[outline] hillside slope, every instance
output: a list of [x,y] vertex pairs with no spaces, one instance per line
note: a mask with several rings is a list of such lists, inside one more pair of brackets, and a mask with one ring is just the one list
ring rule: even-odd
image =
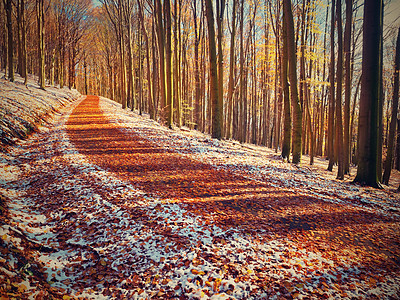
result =
[[46,120],[53,114],[57,113],[61,107],[80,97],[80,93],[75,90],[70,90],[66,87],[62,89],[55,87],[46,86],[46,90],[41,90],[37,84],[33,76],[30,77],[26,86],[23,83],[23,78],[17,75],[14,84],[4,78],[4,73],[0,73],[0,151],[5,151],[5,146],[14,144],[16,140],[25,138],[40,125],[47,122]]

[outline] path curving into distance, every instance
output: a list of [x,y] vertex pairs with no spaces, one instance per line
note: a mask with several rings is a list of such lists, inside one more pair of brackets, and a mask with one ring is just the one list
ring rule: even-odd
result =
[[[158,204],[149,208],[145,205],[129,210],[130,202],[135,203],[136,197],[127,197],[122,203],[116,198],[110,203],[130,214],[129,218],[142,224],[138,231],[146,231],[158,234],[154,248],[158,249],[155,259],[143,260],[139,249],[129,246],[129,263],[134,265],[142,262],[142,271],[151,277],[136,279],[141,273],[136,269],[120,271],[131,279],[130,285],[124,287],[136,295],[151,291],[153,296],[167,297],[194,297],[199,295],[212,296],[221,293],[232,298],[283,295],[289,298],[298,295],[333,296],[370,295],[368,290],[392,284],[382,275],[389,271],[398,274],[400,262],[399,253],[398,219],[346,205],[327,202],[315,197],[300,195],[285,187],[276,187],[265,181],[258,181],[199,161],[166,148],[162,143],[157,143],[147,137],[145,132],[127,132],[122,123],[117,123],[107,117],[101,109],[98,96],[87,96],[72,112],[66,124],[69,141],[87,161],[142,192],[141,197],[156,199]],[[104,261],[113,264],[113,258],[105,256]],[[155,265],[158,269],[150,273],[151,267],[145,263]],[[223,270],[218,280],[216,270]],[[107,287],[107,294],[113,289]],[[124,264],[119,261],[117,268]],[[152,241],[149,235],[146,242]]]

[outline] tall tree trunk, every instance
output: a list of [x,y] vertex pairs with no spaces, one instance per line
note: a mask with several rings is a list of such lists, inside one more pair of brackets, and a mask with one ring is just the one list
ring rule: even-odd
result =
[[13,37],[12,16],[12,0],[8,0],[3,4],[5,4],[6,12],[7,23],[8,43],[7,49],[8,57],[8,79],[12,82],[14,82],[15,78],[14,63],[14,46]]
[[343,150],[344,158],[344,174],[349,174],[350,170],[350,152],[351,148],[350,133],[350,107],[351,91],[352,87],[351,83],[352,79],[351,56],[351,36],[353,4],[353,0],[346,0],[346,18],[344,38],[344,45],[345,63],[344,67],[345,73],[345,93],[344,116],[344,146]]
[[[383,124],[383,113],[385,98],[385,93],[383,87],[383,24],[381,27],[381,37],[380,41],[381,43],[380,62],[381,60],[379,75],[380,73],[380,81],[379,85],[380,91],[379,112],[378,119],[378,142],[377,163],[377,169],[378,181],[382,183],[383,165],[382,161],[383,157],[383,137],[384,133]],[[382,14],[381,18],[383,23],[384,3],[382,1],[382,8],[381,12]]]
[[343,69],[343,42],[342,19],[341,0],[337,0],[336,7],[337,28],[338,34],[338,53],[337,64],[336,81],[337,85],[336,96],[336,121],[335,150],[338,161],[338,168],[337,179],[344,180],[344,161],[343,138],[343,133],[342,110],[342,85],[343,77],[342,79]]
[[287,18],[288,18],[286,10],[283,10],[283,22],[284,26],[282,28],[283,47],[282,48],[282,62],[281,67],[282,75],[281,79],[283,88],[284,116],[283,140],[282,145],[282,154],[283,159],[290,161],[290,153],[292,141],[292,128],[291,105],[288,78],[288,33],[286,24],[288,23]]
[[240,142],[245,142],[246,140],[247,117],[247,113],[246,109],[247,107],[246,98],[247,96],[245,90],[245,83],[244,50],[243,42],[244,38],[244,0],[241,0],[240,15],[240,49],[239,47],[240,55],[239,61],[240,71],[240,79],[239,102],[239,115],[240,113],[239,121],[240,125],[238,129]]
[[381,187],[378,178],[377,169],[378,153],[379,121],[380,89],[380,72],[381,58],[380,54],[381,48],[381,27],[383,23],[382,16],[382,0],[365,0],[364,8],[363,27],[363,49],[362,78],[359,119],[359,124],[358,128],[359,138],[358,162],[357,175],[353,182],[355,182],[374,187]]
[[393,82],[392,109],[391,119],[389,133],[387,153],[384,171],[383,178],[382,182],[388,186],[391,173],[393,162],[393,158],[394,146],[396,138],[396,133],[397,119],[399,96],[399,83],[400,61],[400,29],[399,29],[397,38],[395,59],[394,70]]
[[39,71],[39,87],[44,90],[45,88],[45,54],[44,25],[44,0],[37,0],[36,5],[37,20],[38,28],[38,49]]
[[331,7],[331,35],[330,43],[331,53],[329,75],[329,81],[330,85],[329,90],[329,105],[328,128],[328,160],[329,158],[328,170],[331,171],[333,170],[333,166],[336,161],[334,145],[335,121],[335,82],[334,84],[335,78],[335,54],[334,49],[335,41],[334,36],[335,38],[335,0],[332,0]]
[[216,133],[216,135],[219,135],[219,140],[223,135],[223,122],[224,118],[223,109],[223,94],[224,90],[223,81],[223,72],[224,74],[223,65],[224,60],[223,57],[223,21],[225,5],[225,0],[216,0],[216,8],[217,30],[218,52],[218,58],[217,62],[218,70],[218,95],[217,108],[216,113],[219,115],[215,117],[217,117],[220,129],[218,128],[219,133]]
[[194,121],[194,129],[200,128],[199,124],[200,122],[200,110],[201,94],[199,62],[199,34],[197,16],[197,0],[193,0],[192,5],[193,14],[194,30],[194,65],[195,87],[195,97],[193,123]]
[[[128,39],[127,43],[128,51],[128,71],[127,73],[128,77],[127,84],[128,82],[127,95],[127,104],[130,105],[132,112],[135,108],[136,102],[135,96],[136,98],[135,85],[134,67],[133,56],[133,45],[131,28],[131,24],[127,21],[127,35]],[[126,17],[129,18],[130,16]]]
[[287,45],[288,65],[290,86],[291,100],[293,107],[293,163],[297,164],[301,162],[302,140],[302,109],[299,100],[297,83],[296,52],[294,30],[294,26],[292,9],[292,5],[290,0],[283,0],[283,10],[286,15],[286,20],[285,24],[287,33]]
[[235,49],[236,27],[236,0],[234,0],[232,4],[232,26],[231,24],[232,29],[230,41],[230,60],[229,71],[228,94],[228,104],[227,115],[226,136],[228,139],[232,137],[232,123],[233,105],[234,83],[235,58]]
[[[144,39],[145,39],[146,47],[146,56],[147,66],[148,96],[149,108],[150,118],[154,120],[155,120],[155,105],[153,97],[153,90],[151,81],[150,60],[150,45],[147,31],[145,27],[144,19],[143,14],[143,5],[141,1],[142,0],[137,0],[138,4],[138,10],[140,21],[140,25]],[[153,60],[153,64],[155,64],[154,58]]]
[[166,40],[165,44],[166,62],[166,96],[167,118],[167,126],[172,129],[173,119],[174,104],[173,100],[172,77],[172,36],[171,11],[170,0],[164,0],[164,16],[165,24]]
[[[178,53],[180,50],[180,46],[178,42],[178,30],[180,33],[180,24],[178,21],[179,18],[178,13],[178,0],[175,0],[174,7],[174,60],[173,79],[173,83],[174,89],[173,87],[174,101],[175,99],[177,109],[176,114],[177,117],[176,120],[178,127],[182,127],[181,115],[182,117],[181,106],[181,102],[180,95],[181,97],[180,88],[180,80],[179,76],[180,70],[179,66],[180,66]],[[180,7],[179,10],[180,12]]]
[[166,81],[165,58],[165,42],[164,27],[162,15],[162,8],[160,0],[155,0],[156,20],[156,26],[158,46],[159,72],[160,86],[161,104],[160,102],[161,110],[161,117],[164,121],[166,117],[165,111],[166,101]]
[[222,120],[220,116],[219,105],[218,76],[217,61],[216,48],[215,35],[214,24],[214,20],[212,4],[212,0],[205,0],[206,8],[206,14],[209,39],[209,52],[210,74],[210,92],[212,108],[212,138],[222,139]]
[[[156,42],[156,38],[152,38],[152,59],[153,63],[152,74],[152,83],[154,110],[154,117],[155,121],[157,118],[157,114],[159,107],[159,90],[158,85],[159,77],[158,75],[159,71],[157,67],[157,59]],[[154,37],[156,36],[155,23],[155,17],[152,21],[152,36]]]
[[27,82],[27,60],[26,37],[26,27],[25,4],[25,0],[20,0],[18,1],[17,2],[17,16],[19,44],[18,57],[19,61],[19,72],[22,77],[24,77],[24,83],[26,86]]

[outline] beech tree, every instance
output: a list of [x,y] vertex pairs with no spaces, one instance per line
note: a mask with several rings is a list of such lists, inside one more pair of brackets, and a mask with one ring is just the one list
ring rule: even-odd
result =
[[336,118],[335,135],[335,151],[337,159],[338,165],[337,179],[344,179],[344,159],[343,138],[343,132],[342,109],[342,88],[343,60],[343,41],[342,18],[342,9],[341,11],[342,4],[341,0],[337,0],[336,5],[337,31],[338,41],[337,60],[336,83],[337,86],[336,91],[336,98],[335,105],[336,109],[335,114]]
[[[290,160],[290,153],[292,141],[292,126],[291,105],[289,88],[288,77],[288,63],[289,59],[288,48],[288,41],[289,37],[288,35],[287,26],[283,26],[282,33],[283,38],[282,61],[281,70],[282,68],[282,79],[284,106],[284,127],[283,131],[282,154],[282,158],[285,159]],[[284,25],[288,23],[287,17],[287,10],[283,9],[283,23]]]
[[296,59],[295,37],[294,30],[294,25],[292,9],[292,4],[290,0],[283,0],[283,10],[286,15],[284,24],[287,34],[287,44],[288,66],[288,72],[289,76],[290,88],[291,101],[293,108],[293,150],[292,148],[293,157],[292,162],[296,164],[300,163],[301,159],[302,143],[302,111],[299,100],[297,80]]
[[37,28],[38,36],[38,51],[39,73],[39,86],[41,89],[45,89],[45,43],[44,34],[45,30],[44,21],[44,0],[36,0],[36,10],[37,22],[38,30]]
[[394,68],[393,81],[392,109],[390,125],[388,140],[387,153],[384,170],[383,176],[382,183],[388,185],[392,169],[394,148],[396,138],[399,139],[399,137],[396,137],[396,128],[398,120],[397,117],[398,112],[399,92],[399,83],[400,61],[400,30],[399,28],[397,38]]
[[212,137],[219,139],[223,138],[222,137],[222,127],[221,108],[219,103],[218,78],[217,58],[216,49],[215,33],[214,22],[214,17],[212,4],[212,0],[205,0],[206,8],[206,14],[208,31],[209,49],[210,78],[210,95],[212,107]]
[[7,45],[8,67],[8,79],[12,82],[14,82],[15,78],[14,61],[14,43],[13,38],[13,24],[12,20],[13,10],[12,0],[3,0],[6,12],[7,34],[8,41]]
[[381,187],[378,177],[377,170],[378,155],[379,121],[379,109],[381,98],[380,87],[381,67],[381,29],[383,25],[382,14],[382,9],[383,5],[382,0],[366,0],[364,5],[363,30],[363,52],[361,92],[358,133],[359,134],[358,161],[357,175],[353,182],[355,182],[374,187]]

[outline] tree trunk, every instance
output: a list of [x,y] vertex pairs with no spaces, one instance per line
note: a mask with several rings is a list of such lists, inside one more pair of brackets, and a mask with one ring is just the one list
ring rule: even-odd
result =
[[[149,108],[150,118],[154,120],[155,120],[155,105],[153,97],[153,92],[151,80],[150,61],[150,45],[147,31],[145,27],[144,19],[143,14],[143,6],[141,2],[141,0],[137,0],[139,8],[138,9],[140,21],[140,25],[144,39],[145,39],[146,47],[146,56],[147,66],[148,96]],[[153,64],[155,64],[155,60],[153,58]]]
[[331,41],[330,39],[331,47],[330,69],[329,72],[329,81],[330,85],[329,92],[329,105],[328,128],[328,160],[329,158],[328,170],[331,171],[333,170],[333,166],[336,162],[334,146],[335,110],[335,82],[334,84],[335,78],[335,54],[334,49],[335,39],[334,41],[335,33],[335,0],[332,0],[331,15]]
[[8,0],[5,4],[7,21],[8,45],[7,49],[8,57],[8,79],[12,82],[14,82],[15,78],[14,63],[14,46],[13,37],[12,16],[12,0]]
[[351,148],[350,133],[350,107],[351,91],[352,87],[351,83],[352,79],[351,64],[351,36],[353,4],[353,0],[346,0],[346,18],[344,38],[344,44],[345,64],[344,68],[345,72],[345,93],[344,116],[344,146],[343,150],[344,158],[344,174],[350,174],[350,152]]
[[45,88],[45,52],[44,31],[44,0],[37,0],[36,4],[38,29],[38,49],[39,71],[39,87],[44,90]]
[[[384,133],[383,124],[383,113],[385,98],[385,93],[383,87],[383,24],[381,27],[381,36],[380,43],[381,41],[380,62],[381,60],[379,75],[380,73],[380,81],[379,85],[380,91],[379,112],[378,117],[378,142],[377,163],[377,169],[378,181],[382,183],[383,165],[382,161],[383,157],[383,137]],[[382,24],[383,22],[384,2],[382,2],[382,11],[381,9],[382,17]]]
[[27,60],[26,37],[26,27],[25,4],[25,0],[19,0],[18,3],[17,12],[17,16],[19,32],[19,71],[21,76],[24,77],[24,83],[26,86],[27,82]]
[[286,20],[285,24],[287,33],[287,45],[288,65],[290,86],[291,100],[293,107],[293,151],[293,163],[297,164],[301,162],[302,140],[302,111],[299,100],[297,83],[296,52],[295,44],[294,27],[293,17],[292,10],[292,5],[290,0],[283,0],[283,9],[286,15]]
[[382,6],[382,0],[365,0],[364,8],[363,39],[363,49],[362,78],[359,119],[359,124],[358,128],[359,138],[358,162],[357,175],[353,182],[355,182],[374,187],[381,187],[378,178],[377,169],[378,153],[379,121],[380,89],[380,69],[381,61],[380,51],[382,51],[381,46]]
[[178,127],[182,126],[181,116],[182,116],[181,108],[180,89],[181,88],[180,83],[180,75],[179,77],[180,70],[179,66],[180,66],[178,55],[178,53],[180,50],[180,46],[178,43],[178,30],[180,33],[180,24],[178,21],[178,0],[175,0],[174,7],[174,58],[173,81],[173,86],[174,101],[175,99],[177,109],[176,114],[177,117],[176,120]]
[[338,164],[337,180],[338,179],[344,180],[344,160],[343,137],[342,109],[342,91],[343,57],[343,40],[342,21],[341,0],[337,0],[336,7],[337,28],[338,42],[338,51],[337,64],[336,81],[337,85],[336,96],[336,121],[335,150],[337,156]]
[[164,16],[165,24],[166,40],[165,44],[166,62],[166,97],[167,119],[167,126],[172,129],[173,120],[173,116],[174,104],[173,100],[172,79],[172,37],[171,11],[170,0],[164,0]]
[[166,115],[165,116],[166,97],[166,88],[165,53],[165,43],[164,28],[162,14],[162,8],[160,0],[155,0],[156,20],[157,39],[158,43],[159,75],[160,82],[160,86],[161,104],[160,102],[161,110],[161,117],[164,122]]
[[200,81],[199,58],[199,34],[197,18],[197,0],[193,0],[192,4],[193,10],[194,33],[194,62],[195,68],[194,66],[195,88],[195,93],[194,114],[193,119],[194,125],[194,129],[200,128],[199,124],[200,122],[200,112],[201,106],[200,107],[201,98]]
[[246,142],[247,116],[247,104],[246,97],[247,97],[245,89],[245,83],[244,52],[243,39],[244,41],[244,0],[241,0],[240,21],[240,50],[239,48],[240,54],[239,62],[240,68],[240,79],[239,102],[239,111],[238,111],[240,115],[239,120],[240,125],[238,129],[240,142]]
[[388,186],[391,173],[393,162],[393,158],[394,146],[396,138],[397,112],[398,114],[399,89],[399,83],[400,61],[400,29],[399,29],[397,38],[395,60],[393,81],[392,110],[388,142],[387,154],[386,158],[384,171],[383,178],[382,182]]
[[135,85],[134,67],[133,58],[133,45],[132,47],[133,42],[132,39],[131,24],[127,23],[127,35],[128,39],[127,43],[128,51],[128,71],[127,73],[128,77],[127,84],[128,82],[127,97],[127,104],[130,105],[132,112],[135,108],[136,102],[135,96],[136,98]]
[[223,109],[223,94],[224,90],[223,81],[223,72],[224,74],[223,65],[223,21],[225,5],[225,0],[216,0],[216,8],[217,30],[218,52],[218,65],[217,63],[218,69],[218,94],[216,114],[217,112],[218,116],[216,116],[218,120],[218,125],[219,127],[217,131],[220,131],[215,135],[219,135],[218,139],[221,139],[223,135],[223,122],[224,118]]
[[234,0],[232,6],[233,4],[232,11],[232,29],[230,41],[230,59],[229,72],[228,95],[228,102],[227,117],[226,134],[226,138],[230,139],[232,136],[232,123],[233,105],[234,83],[235,58],[235,49],[236,27],[236,0]]
[[282,28],[283,47],[282,48],[282,62],[281,66],[282,76],[282,80],[281,78],[283,88],[284,116],[283,140],[282,145],[282,154],[283,159],[290,161],[290,153],[292,141],[292,128],[291,107],[290,94],[289,90],[288,77],[288,33],[286,24],[288,23],[287,18],[288,18],[286,10],[283,10],[283,22],[284,26]]
[[217,67],[216,44],[215,40],[214,19],[212,5],[212,0],[205,0],[206,8],[206,14],[209,39],[209,52],[210,74],[210,92],[212,108],[212,138],[222,139],[222,119],[220,118],[219,103],[218,96],[219,98],[218,83],[218,71]]

